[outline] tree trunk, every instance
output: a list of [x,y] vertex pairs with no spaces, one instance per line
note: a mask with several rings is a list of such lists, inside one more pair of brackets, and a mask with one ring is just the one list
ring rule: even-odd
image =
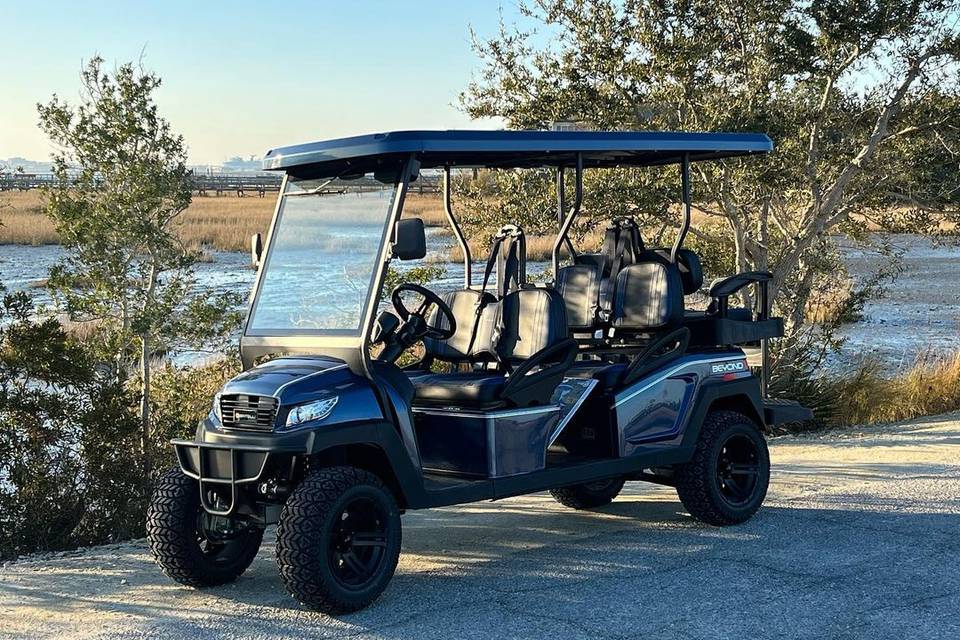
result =
[[149,337],[141,334],[141,349],[140,360],[141,386],[140,412],[141,428],[141,444],[145,477],[148,483],[152,473],[152,453],[150,419],[150,354]]

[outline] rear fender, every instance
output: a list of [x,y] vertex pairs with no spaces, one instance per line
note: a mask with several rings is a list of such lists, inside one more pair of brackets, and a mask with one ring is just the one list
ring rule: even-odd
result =
[[713,410],[723,409],[742,413],[754,421],[760,430],[764,427],[759,380],[753,377],[749,377],[738,380],[725,382],[707,382],[701,386],[685,431],[681,447],[684,451],[692,455],[703,423],[708,413]]

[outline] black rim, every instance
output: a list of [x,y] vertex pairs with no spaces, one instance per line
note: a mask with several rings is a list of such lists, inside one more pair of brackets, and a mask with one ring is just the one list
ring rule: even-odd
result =
[[758,448],[755,442],[744,434],[737,434],[729,437],[721,446],[717,464],[717,479],[720,494],[727,503],[733,506],[741,506],[747,504],[753,499],[759,483],[760,459]]
[[228,519],[210,515],[201,509],[198,515],[196,536],[197,544],[203,556],[216,564],[230,564],[243,554],[245,547],[245,530],[233,528],[236,523],[231,523]]
[[336,516],[330,541],[329,558],[332,573],[339,583],[346,588],[353,590],[360,590],[366,587],[378,577],[386,557],[387,535],[387,515],[385,509],[371,498],[358,497],[347,502]]

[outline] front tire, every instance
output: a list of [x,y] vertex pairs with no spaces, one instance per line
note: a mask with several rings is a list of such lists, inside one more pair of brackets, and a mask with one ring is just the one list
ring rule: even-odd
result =
[[677,466],[675,475],[677,492],[682,503],[693,517],[710,525],[723,526],[741,523],[752,517],[762,504],[768,488],[770,468],[769,454],[765,438],[755,423],[744,415],[733,411],[722,410],[709,412],[702,425],[693,456],[689,462]]
[[400,512],[393,494],[375,474],[355,467],[341,466],[317,469],[304,478],[286,502],[278,526],[276,551],[279,571],[289,593],[301,603],[327,614],[345,614],[366,607],[383,592],[393,575],[398,561],[401,543]]
[[597,508],[609,504],[619,494],[623,487],[625,482],[623,477],[613,477],[608,479],[553,489],[549,491],[556,501],[563,505],[574,509],[581,510]]
[[187,476],[177,467],[163,474],[158,480],[148,508],[146,526],[148,543],[154,558],[165,574],[179,583],[197,588],[221,585],[235,581],[249,566],[256,556],[262,540],[263,529],[250,527],[228,531],[237,524],[225,519],[219,519],[220,531],[211,526],[212,522],[201,507],[198,482]]

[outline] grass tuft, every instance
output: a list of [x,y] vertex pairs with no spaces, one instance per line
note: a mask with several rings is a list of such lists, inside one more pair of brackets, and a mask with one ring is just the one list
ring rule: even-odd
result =
[[839,381],[837,414],[832,421],[837,425],[851,425],[893,422],[953,411],[960,409],[960,352],[946,355],[929,352],[921,355],[909,369],[893,378],[883,376],[884,367],[878,359],[867,359],[849,376]]

